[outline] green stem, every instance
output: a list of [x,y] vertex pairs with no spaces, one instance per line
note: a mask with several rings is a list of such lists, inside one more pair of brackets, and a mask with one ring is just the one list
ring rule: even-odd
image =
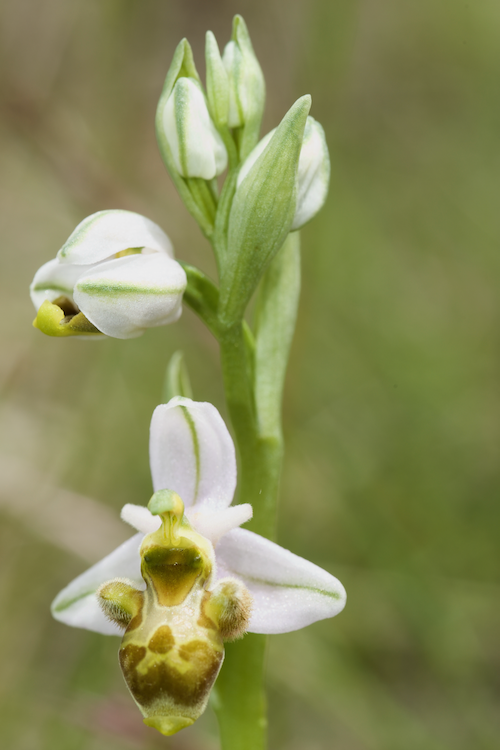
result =
[[[249,525],[250,529],[272,539],[275,534],[275,513],[283,452],[282,439],[262,437],[259,433],[254,394],[254,372],[253,353],[249,350],[242,323],[220,333],[221,359],[226,396],[239,454],[239,489],[238,502],[250,502],[254,510],[254,517]],[[251,634],[242,640],[228,646],[226,661],[217,682],[217,697],[215,705],[218,716],[223,750],[265,750],[267,733],[266,704],[264,682],[264,661],[267,636]]]
[[226,644],[226,655],[224,664],[215,686],[212,704],[217,714],[220,730],[221,746],[223,750],[266,750],[267,725],[266,696],[263,681],[263,676],[267,636],[252,634],[248,634],[242,641]]

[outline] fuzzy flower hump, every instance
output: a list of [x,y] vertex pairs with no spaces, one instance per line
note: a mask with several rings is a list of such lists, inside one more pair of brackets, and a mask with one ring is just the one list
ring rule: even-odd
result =
[[132,338],[141,335],[145,329],[175,321],[181,313],[182,296],[186,286],[185,271],[173,258],[173,250],[170,240],[160,227],[145,217],[128,210],[101,211],[86,218],[80,223],[57,254],[56,258],[43,265],[36,273],[30,288],[31,297],[38,314],[33,325],[49,335],[56,336],[103,334],[118,338]]
[[67,624],[109,634],[123,634],[119,660],[128,686],[147,724],[169,735],[192,723],[203,711],[224,656],[223,642],[241,636],[244,632],[277,633],[291,631],[340,612],[345,605],[345,592],[341,583],[329,573],[260,536],[238,526],[252,518],[251,505],[230,506],[236,484],[236,462],[233,442],[219,412],[210,404],[177,397],[156,409],[151,422],[150,455],[154,494],[147,506],[125,505],[121,517],[140,532],[72,582],[56,598],[51,608],[55,618]]

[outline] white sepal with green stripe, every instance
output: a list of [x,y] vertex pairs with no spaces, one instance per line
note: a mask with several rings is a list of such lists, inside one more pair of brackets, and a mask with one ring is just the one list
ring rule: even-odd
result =
[[97,212],[85,218],[76,228],[58,252],[57,257],[60,262],[82,265],[88,265],[108,259],[117,253],[130,248],[139,248],[146,247],[153,251],[165,253],[173,258],[173,248],[169,238],[159,226],[143,215],[126,210],[112,209]]
[[141,575],[139,550],[144,534],[138,533],[122,544],[107,556],[76,578],[56,596],[51,606],[51,613],[55,619],[73,627],[78,627],[108,635],[120,635],[124,631],[119,626],[107,619],[98,603],[95,593],[101,584],[113,578],[126,578],[138,588],[144,589],[145,585]]
[[154,491],[169,489],[175,491],[182,499],[187,510],[194,505],[199,510],[220,510],[228,507],[232,501],[236,485],[236,461],[234,444],[225,424],[216,408],[210,403],[196,402],[184,397],[174,397],[169,403],[158,406],[153,413],[150,434],[150,462]]
[[173,322],[178,319],[181,313],[182,296],[186,286],[186,275],[179,263],[162,253],[139,253],[111,260],[95,266],[78,279],[74,291],[74,301],[96,327],[108,336],[119,338],[133,338],[141,335],[147,328],[160,326]]
[[216,549],[218,577],[232,576],[244,582],[253,598],[253,608],[248,632],[267,634],[283,633],[299,629],[319,620],[335,616],[345,607],[346,592],[339,580],[320,567],[300,557],[265,538],[246,529],[237,528],[222,537]]
[[176,82],[163,110],[163,127],[175,167],[184,178],[201,178],[205,180],[211,180],[225,170],[227,165],[227,152],[223,142],[209,114],[205,98],[200,86],[193,78],[181,77]]

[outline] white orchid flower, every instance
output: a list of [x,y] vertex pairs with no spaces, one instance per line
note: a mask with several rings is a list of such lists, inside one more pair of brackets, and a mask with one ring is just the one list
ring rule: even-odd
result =
[[111,635],[124,634],[119,658],[128,685],[146,723],[169,735],[192,723],[203,711],[223,658],[223,641],[240,636],[245,631],[257,633],[285,633],[339,613],[345,605],[345,591],[341,583],[326,571],[270,541],[240,526],[253,516],[249,504],[230,506],[236,485],[236,464],[234,444],[220,415],[213,405],[175,396],[168,404],[158,406],[153,414],[150,437],[150,463],[155,493],[148,506],[124,505],[121,517],[140,532],[69,584],[55,599],[51,608],[54,617],[64,623]]
[[[303,141],[300,153],[297,176],[297,193],[296,208],[291,231],[299,229],[312,218],[323,206],[327,197],[330,175],[330,162],[328,149],[323,128],[314,118],[308,116],[305,127]],[[249,155],[243,164],[238,175],[237,186],[240,185],[269,143],[276,129],[265,135]]]
[[193,78],[181,77],[177,81],[165,105],[163,113],[163,127],[176,169],[184,177],[200,178],[210,180],[219,175],[226,169],[228,157],[224,144],[210,116],[204,95],[198,83]]
[[182,296],[187,283],[184,270],[173,258],[173,250],[170,240],[160,227],[142,215],[123,210],[106,210],[90,215],[79,224],[53,260],[43,265],[36,273],[30,288],[31,298],[38,312],[34,325],[51,336],[63,336],[85,334],[104,334],[121,339],[139,337],[148,328],[166,324],[177,320],[181,313]]

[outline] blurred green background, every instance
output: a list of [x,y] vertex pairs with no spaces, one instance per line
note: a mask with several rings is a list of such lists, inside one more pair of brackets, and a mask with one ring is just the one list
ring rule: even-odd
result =
[[211,400],[225,413],[216,344],[188,309],[179,323],[131,341],[50,340],[30,327],[34,313],[26,291],[36,269],[54,255],[82,217],[102,208],[127,208],[147,214],[169,232],[178,256],[214,274],[209,248],[177,197],[157,151],[153,123],[156,102],[176,43],[188,35],[202,72],[204,31],[212,28],[222,47],[229,38],[233,13],[245,15],[269,88],[264,132],[274,126],[298,95],[313,94],[313,114],[325,127],[332,157],[332,184],[328,205],[303,233],[303,297],[285,397],[286,460],[280,513],[279,542],[337,574],[348,590],[348,607],[338,618],[271,639],[269,655],[270,749],[281,750],[494,750],[500,743],[499,460],[500,427],[499,74],[500,5],[497,0],[239,0],[72,0],[4,0],[1,4],[1,173],[0,546],[0,745],[11,750],[137,750],[166,747],[178,750],[216,750],[217,725],[211,710],[192,728],[169,740],[144,727],[123,683],[117,662],[118,640],[64,627],[51,620],[47,606],[61,587],[130,534],[117,518],[124,502],[145,503],[149,497],[148,429],[170,353],[184,349],[198,400]]

